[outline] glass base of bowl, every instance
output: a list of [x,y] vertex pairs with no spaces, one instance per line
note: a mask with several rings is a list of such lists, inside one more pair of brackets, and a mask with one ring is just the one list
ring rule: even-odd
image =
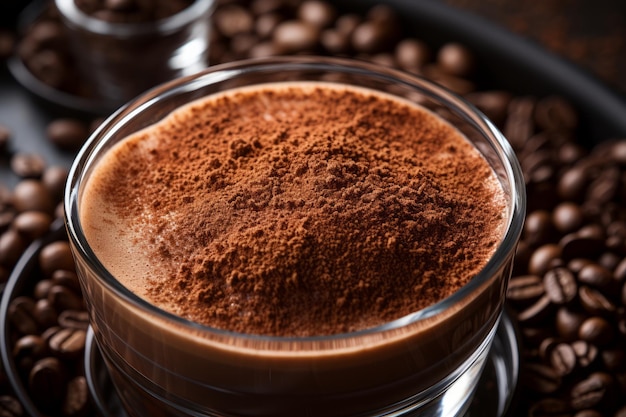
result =
[[[517,335],[514,325],[509,315],[505,313],[501,319],[485,367],[466,417],[500,417],[505,415],[514,399],[519,373],[519,353]],[[114,417],[128,417],[114,388],[91,329],[90,327],[87,336],[85,358],[85,366],[87,382],[96,407],[100,415]]]

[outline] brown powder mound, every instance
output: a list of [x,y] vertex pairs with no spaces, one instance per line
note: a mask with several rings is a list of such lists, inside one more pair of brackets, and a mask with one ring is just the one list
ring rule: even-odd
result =
[[[505,200],[492,171],[472,146],[455,131],[428,112],[376,94],[319,85],[307,89],[293,85],[288,88],[246,90],[201,102],[176,113],[167,122],[135,136],[119,154],[114,176],[104,191],[120,215],[135,222],[132,227],[151,237],[149,242],[136,242],[151,251],[155,275],[148,280],[150,301],[179,315],[210,326],[244,333],[286,336],[306,336],[336,334],[375,326],[423,308],[455,292],[483,267],[502,235]],[[129,146],[147,150],[127,159]]]

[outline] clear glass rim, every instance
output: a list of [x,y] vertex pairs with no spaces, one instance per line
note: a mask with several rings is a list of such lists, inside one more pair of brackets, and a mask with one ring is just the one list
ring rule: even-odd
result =
[[[251,59],[213,66],[197,74],[168,82],[149,91],[121,108],[107,119],[89,138],[78,154],[71,167],[65,189],[64,202],[66,226],[69,238],[84,260],[88,261],[93,271],[98,274],[102,283],[127,302],[153,315],[198,332],[207,332],[220,336],[253,341],[268,342],[301,343],[352,339],[399,329],[434,316],[448,309],[471,294],[501,270],[514,251],[522,231],[526,207],[526,194],[522,170],[511,146],[495,125],[474,106],[461,97],[425,78],[394,69],[352,59],[305,56]],[[266,71],[304,71],[315,70],[372,76],[382,80],[391,81],[419,91],[427,91],[443,103],[461,110],[489,139],[489,143],[503,164],[510,191],[509,220],[504,234],[494,254],[480,272],[458,291],[430,306],[381,325],[357,331],[323,336],[298,337],[271,336],[240,333],[199,324],[175,315],[159,308],[131,292],[118,281],[98,260],[85,238],[78,216],[78,195],[85,169],[101,151],[106,142],[99,136],[119,122],[126,120],[147,109],[160,97],[192,90],[196,87],[231,79],[243,74]]]
[[65,17],[71,24],[88,32],[118,38],[127,38],[160,33],[163,34],[175,31],[191,22],[211,10],[214,4],[215,0],[195,0],[190,6],[171,16],[152,22],[127,23],[113,22],[109,22],[95,18],[85,13],[77,7],[74,0],[55,0],[55,4],[61,15]]

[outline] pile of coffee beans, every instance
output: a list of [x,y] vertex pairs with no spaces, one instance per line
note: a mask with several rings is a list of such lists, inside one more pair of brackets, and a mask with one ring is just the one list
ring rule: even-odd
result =
[[[294,54],[313,54],[352,57],[402,69],[433,79],[467,98],[489,116],[510,140],[523,168],[528,195],[528,214],[508,293],[508,306],[519,328],[522,369],[519,390],[510,413],[521,416],[626,417],[626,230],[626,141],[609,139],[591,149],[582,147],[576,109],[559,97],[531,97],[477,87],[480,68],[470,50],[455,42],[436,48],[411,35],[391,8],[382,4],[362,13],[344,12],[325,0],[218,0],[213,17],[210,63],[214,64],[252,57]],[[25,385],[40,409],[52,415],[71,416],[89,412],[83,370],[76,359],[84,342],[84,313],[71,265],[51,268],[42,253],[32,291],[13,300],[12,309],[26,318],[12,321],[15,334],[12,344],[15,361]],[[60,184],[68,172],[62,167],[45,167],[45,158],[34,155],[9,155],[10,168],[23,178],[14,189],[0,188],[0,281],[5,280],[27,243],[46,233],[53,219],[59,216]],[[65,118],[52,122],[42,138],[69,152],[74,152],[92,129],[88,121]],[[58,27],[32,29],[18,42],[17,53],[33,52],[32,57],[46,50],[61,55],[64,47],[57,39]],[[10,395],[1,395],[0,415],[23,416],[20,403]],[[7,144],[20,135],[0,126],[0,147],[6,154]],[[37,390],[51,381],[63,381],[54,387],[60,391],[54,400]],[[62,88],[63,83],[55,83],[53,59],[47,58],[49,75],[40,79]],[[11,392],[5,375],[0,371],[0,393]],[[57,19],[52,7],[45,16],[49,23]]]

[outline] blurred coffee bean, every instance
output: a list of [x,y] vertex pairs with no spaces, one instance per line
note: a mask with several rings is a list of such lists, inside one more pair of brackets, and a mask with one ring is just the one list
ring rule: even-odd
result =
[[597,359],[599,353],[598,348],[594,345],[584,340],[575,340],[571,345],[577,357],[578,365],[583,368],[585,368],[593,364]]
[[561,267],[548,270],[544,276],[543,282],[546,293],[551,302],[558,304],[565,304],[571,302],[577,296],[578,290],[576,279],[572,273],[568,269]]
[[586,315],[572,310],[565,307],[561,307],[557,310],[555,322],[558,334],[566,340],[573,340],[577,338],[580,326],[587,317]]
[[0,416],[5,417],[21,417],[25,414],[22,406],[20,402],[14,397],[10,395],[0,395]]
[[34,312],[34,316],[41,329],[42,328],[47,328],[57,324],[58,316],[56,309],[49,299],[45,298],[46,299],[41,299],[36,302]]
[[87,125],[80,120],[68,118],[60,118],[62,119],[57,119],[48,124],[46,131],[46,136],[51,143],[60,149],[74,151],[80,148],[89,135],[89,130]]
[[23,336],[18,339],[13,346],[12,355],[16,365],[21,372],[29,373],[35,362],[44,357],[48,354],[48,350],[46,342],[39,336],[30,333],[29,335]]
[[252,14],[243,7],[236,5],[229,5],[220,9],[215,12],[213,21],[216,28],[221,34],[228,37],[232,37],[238,34],[251,32],[254,27],[254,20]]
[[557,230],[562,233],[567,233],[574,232],[582,226],[584,220],[584,216],[579,206],[570,202],[563,202],[554,208],[552,215],[552,221]]
[[581,324],[579,331],[579,338],[583,340],[598,346],[605,346],[613,340],[614,332],[610,323],[602,317],[595,316],[587,319]]
[[49,290],[47,298],[57,311],[70,310],[78,310],[83,308],[83,301],[80,294],[62,285],[53,285]]
[[58,317],[58,322],[60,326],[66,328],[79,330],[86,331],[89,325],[89,317],[87,312],[83,310],[71,310],[67,309],[60,313]]
[[43,173],[41,180],[43,184],[48,191],[52,198],[57,201],[61,201],[62,200],[65,184],[68,174],[68,169],[64,167],[60,166],[49,166]]
[[14,266],[23,252],[26,248],[29,242],[17,231],[13,229],[9,229],[0,235],[0,264],[10,267]]
[[85,376],[77,376],[68,381],[66,394],[61,407],[61,412],[64,417],[79,417],[87,415],[90,409],[90,395],[88,385]]
[[585,379],[575,385],[570,392],[571,397],[570,402],[573,408],[577,410],[591,408],[599,404],[612,393],[614,383],[613,379],[609,374],[600,372],[595,372]]
[[581,269],[578,275],[578,279],[581,283],[589,285],[600,289],[604,288],[608,288],[613,281],[612,272],[598,264],[590,263]]
[[13,221],[12,225],[19,235],[30,241],[34,240],[45,235],[50,229],[53,219],[51,215],[47,213],[39,211],[26,211],[17,215]]
[[57,270],[74,270],[75,266],[69,245],[66,241],[55,241],[44,246],[39,254],[39,262],[41,270],[46,277],[50,277]]
[[327,1],[313,0],[304,0],[297,10],[298,17],[301,21],[306,22],[321,28],[330,26],[336,18],[337,12],[334,6]]
[[561,97],[553,96],[544,98],[538,101],[536,106],[534,115],[537,125],[542,128],[547,130],[558,129],[574,129],[578,124],[578,115],[576,111],[570,103]]
[[39,327],[34,315],[35,303],[33,299],[25,296],[21,296],[11,300],[7,313],[8,317],[7,317],[13,327],[17,330],[19,334],[23,335],[38,334]]
[[36,362],[29,374],[29,388],[33,400],[38,407],[45,412],[53,410],[59,406],[64,397],[67,380],[67,371],[65,367],[59,359],[52,357],[46,357]]
[[48,343],[51,350],[56,356],[62,359],[71,359],[80,357],[84,353],[86,334],[85,330],[68,327],[61,329],[50,338]]
[[543,296],[545,291],[542,279],[535,275],[528,275],[515,277],[509,282],[509,284],[507,291],[507,298],[515,303],[528,304],[538,299]]
[[474,70],[475,64],[473,55],[466,46],[458,43],[449,43],[444,45],[438,52],[437,57],[437,63],[443,71],[451,75],[465,77],[469,75]]
[[581,286],[579,290],[579,297],[581,306],[588,312],[596,315],[607,316],[611,315],[616,309],[614,304],[599,291],[586,286]]
[[13,203],[16,209],[20,212],[32,210],[50,213],[54,210],[54,202],[50,194],[43,184],[39,181],[31,179],[24,179],[15,186],[13,194]]
[[564,343],[559,343],[550,351],[549,360],[552,367],[561,377],[569,374],[575,370],[578,360],[575,352],[571,345]]
[[550,314],[553,310],[553,306],[548,296],[544,295],[534,303],[530,306],[523,310],[519,312],[517,316],[517,320],[522,323],[534,323],[538,322],[542,320]]
[[407,38],[399,41],[395,48],[395,60],[400,68],[410,71],[417,71],[430,61],[432,53],[429,46],[424,42],[418,39],[412,38]]
[[55,285],[59,285],[64,286],[77,292],[81,292],[80,283],[77,275],[75,270],[55,269],[51,276],[52,283]]
[[41,155],[30,153],[17,153],[11,157],[10,164],[12,171],[18,176],[24,178],[40,178],[42,175],[46,166],[46,163],[44,159]]
[[560,388],[561,380],[560,376],[552,367],[540,364],[530,363],[525,365],[523,372],[523,382],[527,388],[535,392],[543,394],[549,394],[555,392]]
[[532,274],[542,276],[550,269],[560,265],[560,258],[562,253],[560,245],[555,244],[545,244],[536,249],[531,256],[528,267],[528,271]]
[[286,53],[292,53],[298,51],[310,51],[315,49],[318,43],[319,33],[319,28],[312,24],[306,22],[293,20],[280,23],[275,29],[273,35],[273,40],[278,49]]

